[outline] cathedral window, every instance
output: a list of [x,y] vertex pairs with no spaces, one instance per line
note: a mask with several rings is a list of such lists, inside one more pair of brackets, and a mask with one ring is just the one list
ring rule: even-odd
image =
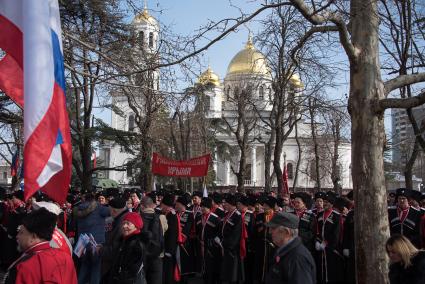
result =
[[133,174],[132,165],[127,164],[127,169],[126,167],[127,171],[127,177],[132,177]]
[[292,163],[288,163],[287,166],[287,173],[288,179],[293,179],[294,175],[293,165]]
[[141,46],[145,45],[144,44],[144,32],[142,31],[140,31],[138,35],[138,39]]
[[153,32],[150,32],[149,35],[149,47],[152,48],[153,48],[153,38],[154,40]]
[[316,166],[315,160],[314,159],[310,165],[310,178],[315,181],[317,181],[317,177]]
[[265,87],[261,86],[259,88],[259,98],[260,100],[264,100],[264,88]]
[[128,131],[134,131],[135,125],[135,118],[133,114],[129,116],[128,123]]
[[231,86],[227,87],[225,94],[225,99],[223,100],[227,101],[229,99],[231,88],[229,87]]
[[234,98],[237,98],[239,94],[239,89],[237,86],[234,90]]

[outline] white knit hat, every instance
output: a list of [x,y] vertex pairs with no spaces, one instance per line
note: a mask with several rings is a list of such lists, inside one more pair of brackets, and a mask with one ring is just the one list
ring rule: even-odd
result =
[[44,208],[48,210],[50,212],[56,215],[59,215],[62,211],[59,206],[54,203],[50,202],[42,201],[38,202],[34,201],[32,204],[34,209],[36,210],[43,207]]

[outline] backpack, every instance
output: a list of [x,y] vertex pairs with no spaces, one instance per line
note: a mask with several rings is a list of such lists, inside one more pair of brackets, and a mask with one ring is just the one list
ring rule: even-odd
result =
[[160,215],[156,213],[150,214],[141,213],[142,217],[145,224],[144,229],[148,232],[150,236],[146,244],[146,258],[155,258],[160,256],[164,249],[164,238],[163,231],[159,216]]

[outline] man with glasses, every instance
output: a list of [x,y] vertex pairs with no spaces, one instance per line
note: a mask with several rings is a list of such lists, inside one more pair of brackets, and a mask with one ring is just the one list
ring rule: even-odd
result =
[[56,224],[57,216],[43,207],[28,214],[23,220],[18,229],[17,240],[18,246],[22,254],[9,268],[7,277],[5,283],[60,283],[69,284],[77,283],[77,278],[73,262],[70,254],[55,248],[51,248],[49,243],[52,237]]

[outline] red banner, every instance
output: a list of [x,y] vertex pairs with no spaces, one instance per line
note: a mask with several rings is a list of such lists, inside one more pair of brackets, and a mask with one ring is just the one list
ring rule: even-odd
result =
[[152,173],[163,176],[188,177],[197,177],[206,176],[208,172],[208,168],[209,164],[210,154],[198,157],[185,161],[179,161],[171,160],[161,156],[157,153],[153,153],[152,160]]

